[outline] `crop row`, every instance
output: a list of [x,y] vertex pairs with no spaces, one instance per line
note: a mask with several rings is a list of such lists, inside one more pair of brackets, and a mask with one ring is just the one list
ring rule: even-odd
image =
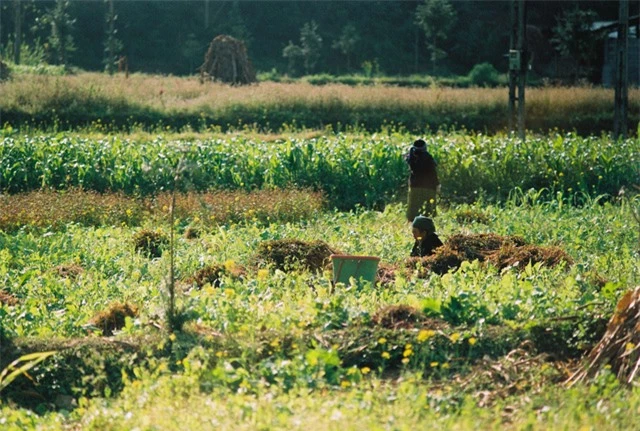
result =
[[[219,189],[309,188],[323,191],[331,205],[341,209],[353,208],[359,205],[376,208],[406,193],[407,168],[403,160],[403,154],[412,136],[390,133],[360,136],[333,134],[310,139],[293,137],[271,142],[244,137],[181,140],[165,138],[161,135],[151,139],[134,140],[113,136],[98,139],[84,136],[50,135],[19,136],[8,134],[0,142],[0,190],[13,193],[43,188],[62,189],[76,187],[98,191],[121,191],[128,194],[153,194],[175,188],[196,191]],[[633,139],[615,142],[606,137],[580,137],[572,134],[534,137],[525,141],[503,136],[438,134],[427,137],[428,147],[438,161],[443,197],[458,200],[473,200],[480,196],[495,201],[505,200],[515,188],[543,190],[555,196],[557,192],[595,196],[605,194],[616,195],[622,187],[640,183],[640,141]]]

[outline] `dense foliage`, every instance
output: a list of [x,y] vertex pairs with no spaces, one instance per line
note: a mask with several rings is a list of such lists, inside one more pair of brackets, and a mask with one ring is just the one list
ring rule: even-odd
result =
[[[60,352],[29,373],[32,378],[15,381],[3,394],[44,414],[40,417],[3,404],[4,423],[14,427],[58,429],[71,425],[86,429],[122,429],[141,424],[171,430],[178,416],[193,429],[208,429],[212,421],[234,428],[262,424],[277,429],[340,423],[343,429],[357,429],[361,421],[388,420],[399,426],[438,422],[445,428],[471,428],[501,420],[495,412],[505,410],[504,420],[541,427],[560,422],[573,425],[600,421],[630,427],[636,420],[616,413],[618,405],[637,402],[637,391],[622,389],[606,372],[591,386],[564,390],[555,384],[567,377],[566,368],[552,359],[573,358],[594,342],[621,292],[638,279],[637,230],[628,205],[595,202],[576,209],[562,200],[543,202],[530,192],[525,203],[515,198],[500,206],[480,204],[443,209],[435,221],[443,240],[461,231],[520,235],[530,243],[560,245],[577,261],[573,266],[510,268],[501,271],[471,262],[444,276],[434,274],[425,279],[400,276],[391,285],[339,286],[332,290],[329,272],[290,271],[250,268],[260,242],[284,238],[312,241],[320,238],[347,253],[378,255],[387,265],[403,261],[412,241],[404,221],[402,205],[390,206],[383,212],[319,213],[309,222],[263,225],[246,223],[224,226],[204,225],[200,238],[178,237],[175,246],[176,279],[184,281],[211,262],[230,269],[243,264],[250,269],[241,278],[223,276],[220,285],[180,285],[178,305],[188,320],[184,330],[167,338],[155,328],[162,317],[169,254],[154,259],[135,251],[132,239],[140,228],[67,226],[63,231],[26,230],[1,234],[0,275],[16,303],[0,305],[5,333],[24,351],[54,349]],[[142,309],[138,318],[127,318],[117,338],[86,337],[92,319],[116,301]],[[398,305],[429,316],[424,326],[385,327],[378,315]],[[487,214],[483,223],[457,221],[459,213]],[[147,227],[167,233],[171,226],[157,220]],[[79,268],[74,274],[59,267],[72,264]],[[536,415],[541,402],[547,407],[543,415]]]
[[[416,13],[424,2],[284,2],[270,1],[248,2],[184,1],[124,1],[88,2],[55,0],[41,1],[23,0],[19,2],[3,2],[0,26],[5,58],[13,59],[12,42],[15,38],[15,6],[20,3],[23,11],[22,28],[24,46],[21,59],[26,63],[35,51],[41,51],[41,57],[52,62],[58,59],[61,36],[54,34],[44,17],[56,18],[58,25],[71,23],[69,34],[74,50],[68,53],[69,64],[88,70],[104,70],[106,59],[113,59],[113,54],[126,55],[132,71],[173,74],[193,74],[202,63],[209,42],[218,34],[227,34],[246,41],[250,57],[259,71],[288,72],[288,58],[283,57],[283,49],[292,42],[297,43],[305,26],[315,25],[321,42],[315,54],[318,58],[315,71],[335,74],[371,70],[388,74],[432,73],[433,41],[425,36],[448,29],[445,37],[439,37],[437,45],[439,56],[439,73],[467,74],[477,63],[489,62],[504,73],[508,67],[504,56],[509,47],[509,4],[502,1],[467,2],[459,1],[441,2],[453,8],[453,15],[429,32],[418,24]],[[559,58],[551,40],[564,11],[579,9],[597,12],[599,19],[609,21],[617,19],[617,10],[609,1],[589,1],[571,2],[528,1],[528,21],[532,47],[535,52],[534,72],[546,76],[563,74],[562,68],[557,67]],[[592,64],[598,64],[603,54],[602,45],[597,45]],[[637,4],[630,3],[630,17],[637,13]],[[600,73],[599,69],[591,71],[596,80]],[[66,4],[61,13],[60,3]]]
[[[359,205],[379,208],[401,197],[408,173],[403,157],[407,146],[413,139],[411,135],[392,132],[371,135],[331,134],[309,139],[290,137],[271,142],[242,136],[230,139],[167,139],[162,136],[140,140],[112,135],[97,138],[74,135],[21,135],[5,130],[0,147],[0,189],[13,193],[43,188],[62,189],[76,187],[98,191],[115,191],[145,195],[173,189],[176,170],[180,162],[182,179],[175,187],[182,190],[202,191],[218,189],[308,188],[323,191],[330,204],[341,209],[351,209]],[[581,138],[573,134],[531,137],[524,142],[503,136],[439,134],[426,137],[429,150],[438,161],[444,199],[472,201],[480,197],[494,201],[503,201],[517,188],[522,190],[535,189],[544,196],[579,193],[579,199],[607,194],[615,197],[622,187],[639,183],[640,143],[637,139],[615,142],[606,137]]]

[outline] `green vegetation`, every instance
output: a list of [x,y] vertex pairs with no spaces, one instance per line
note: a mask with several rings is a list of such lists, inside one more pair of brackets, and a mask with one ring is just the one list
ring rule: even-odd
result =
[[[228,189],[242,190],[300,188],[321,190],[332,207],[352,209],[359,205],[369,208],[379,208],[402,197],[401,187],[406,183],[407,169],[402,157],[413,136],[391,130],[377,134],[327,134],[312,138],[284,137],[273,142],[242,135],[232,138],[185,137],[171,141],[162,136],[131,138],[115,135],[91,136],[67,134],[47,135],[21,135],[9,129],[4,129],[0,147],[0,189],[13,193],[46,188],[63,189],[79,187],[87,190],[121,192],[132,195],[150,195],[173,188],[174,168],[182,159],[186,167],[181,187],[187,191],[204,191]],[[450,201],[471,201],[481,198],[491,201],[503,201],[517,189],[523,190],[534,189],[546,198],[557,194],[576,197],[577,203],[602,195],[616,196],[622,187],[639,184],[638,173],[640,143],[636,138],[616,143],[605,137],[583,137],[559,134],[531,137],[524,143],[510,137],[475,134],[440,134],[427,137],[427,144],[439,164],[443,197]]]
[[[333,428],[358,429],[362,423],[392,422],[391,426],[437,423],[446,428],[471,428],[496,424],[544,429],[559,423],[571,427],[604,422],[603,428],[635,427],[635,419],[616,410],[639,402],[637,390],[621,387],[606,371],[589,387],[579,385],[569,390],[560,385],[576,367],[573,361],[597,341],[619,295],[638,282],[637,230],[630,211],[636,200],[621,205],[595,201],[578,208],[559,196],[547,202],[533,191],[498,205],[480,203],[442,208],[435,220],[440,236],[446,240],[461,232],[521,236],[527,243],[562,247],[576,263],[549,268],[540,264],[502,269],[471,262],[443,276],[433,273],[423,279],[398,272],[391,284],[331,287],[330,269],[314,273],[301,267],[286,270],[252,266],[262,243],[291,237],[311,243],[320,239],[345,253],[377,255],[389,266],[403,262],[413,241],[403,218],[403,205],[390,205],[384,211],[324,212],[299,222],[266,224],[205,222],[187,214],[180,225],[199,225],[198,238],[176,237],[177,308],[186,321],[183,330],[168,338],[163,331],[164,280],[168,270],[168,252],[155,259],[135,250],[134,237],[142,230],[135,226],[93,227],[70,223],[58,231],[35,227],[1,235],[0,278],[7,280],[4,290],[17,300],[1,306],[3,330],[12,343],[3,345],[3,362],[17,358],[13,352],[59,351],[28,372],[32,379],[18,378],[4,389],[1,397],[14,403],[0,406],[7,427],[61,429],[64,425],[86,429],[123,429],[137,426],[171,429],[177,417],[192,429],[207,429],[212,422],[232,428]],[[93,322],[120,303],[141,311],[134,317],[124,317],[113,338],[100,338]],[[151,217],[141,221],[142,229],[166,234],[170,229],[167,219]],[[215,283],[190,284],[201,269],[218,265]],[[457,214],[486,214],[481,224]],[[17,406],[30,407],[42,415],[32,415]],[[81,268],[72,273],[59,268]]]
[[[340,84],[314,85],[305,82],[291,83],[264,82],[253,86],[233,87],[213,83],[201,84],[197,79],[133,74],[129,78],[89,73],[65,76],[37,75],[17,75],[11,80],[0,83],[0,123],[22,129],[27,127],[57,131],[90,127],[120,131],[141,130],[185,131],[238,130],[248,127],[266,132],[288,131],[301,128],[340,131],[355,128],[372,132],[395,127],[414,132],[463,129],[491,134],[506,131],[508,124],[507,88],[442,88],[436,83],[426,88],[400,88],[402,81],[374,77],[374,81],[393,85],[356,86]],[[547,133],[552,130],[596,135],[613,128],[613,89],[585,87],[573,88],[540,87],[527,90],[526,125],[529,130]],[[640,118],[640,89],[629,89],[629,129],[635,134]],[[490,65],[476,67],[466,80],[480,86],[492,86],[492,81],[498,79]],[[307,78],[317,84],[323,77],[318,76]]]

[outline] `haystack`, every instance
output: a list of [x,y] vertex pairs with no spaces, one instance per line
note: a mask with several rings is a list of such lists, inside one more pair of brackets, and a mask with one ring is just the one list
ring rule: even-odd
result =
[[585,381],[596,376],[603,367],[609,365],[620,381],[629,385],[640,375],[640,286],[637,286],[634,290],[627,292],[618,303],[613,316],[610,320],[605,333],[601,340],[592,350],[587,357],[588,363],[586,368],[575,373],[567,382],[570,386],[576,383]]
[[246,270],[243,266],[239,265],[210,264],[205,266],[197,271],[194,275],[186,280],[186,283],[190,285],[194,285],[198,288],[201,288],[208,284],[214,287],[220,287],[223,283],[224,276],[235,280],[242,279],[246,274]]
[[539,246],[527,244],[525,240],[518,236],[502,236],[489,233],[467,235],[459,234],[451,236],[444,245],[436,249],[433,255],[425,257],[413,257],[405,260],[405,267],[412,271],[417,271],[418,278],[427,278],[431,272],[442,275],[453,269],[459,268],[463,261],[478,261],[491,263],[499,269],[513,267],[519,270],[524,270],[529,264],[533,265],[540,262],[543,266],[552,267],[563,263],[570,265],[574,262],[569,255],[557,246]]
[[201,75],[201,81],[208,80],[219,81],[235,85],[243,85],[253,83],[257,81],[255,72],[251,63],[248,57],[246,48],[244,42],[227,35],[219,35],[212,40],[206,53],[203,65],[199,67]]
[[126,303],[114,302],[105,310],[98,313],[90,320],[90,324],[101,330],[104,336],[111,336],[116,331],[124,328],[126,321],[126,317],[134,318],[138,316],[138,309],[136,306]]
[[331,254],[338,253],[323,241],[317,241],[307,242],[294,239],[283,239],[263,242],[258,245],[256,259],[258,266],[271,265],[277,269],[285,271],[295,268],[301,268],[313,271],[320,271],[324,269],[330,261]]
[[0,81],[2,81],[8,79],[10,76],[10,70],[9,68],[4,62],[0,61]]

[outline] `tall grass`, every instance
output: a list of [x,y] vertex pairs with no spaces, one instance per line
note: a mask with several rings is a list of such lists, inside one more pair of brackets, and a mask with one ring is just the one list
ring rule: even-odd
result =
[[[235,87],[213,83],[201,84],[196,78],[165,77],[135,74],[128,78],[91,73],[67,76],[46,76],[18,75],[13,80],[1,83],[0,122],[17,126],[27,124],[64,127],[84,125],[98,121],[119,128],[141,125],[147,127],[161,125],[176,129],[190,128],[202,130],[211,125],[227,128],[251,124],[265,130],[277,130],[288,124],[310,128],[322,128],[328,125],[339,129],[347,125],[359,125],[371,130],[378,130],[389,124],[401,125],[413,131],[459,127],[480,131],[495,132],[507,128],[507,91],[503,88],[472,88],[466,89],[444,88],[403,88],[392,86],[359,86],[337,85],[315,86],[308,83],[286,83],[264,82],[253,86]],[[527,127],[532,130],[547,130],[555,128],[587,134],[611,129],[613,118],[613,90],[589,87],[574,88],[532,88],[527,91]],[[629,96],[630,127],[633,131],[640,120],[640,89],[631,89]]]
[[[403,197],[408,171],[402,155],[413,136],[400,133],[351,135],[329,134],[315,138],[291,138],[270,142],[239,136],[227,138],[182,140],[165,138],[161,135],[140,141],[114,136],[92,137],[56,135],[17,136],[14,132],[0,140],[0,189],[12,193],[50,187],[57,189],[76,187],[99,191],[121,191],[126,193],[147,195],[169,190],[172,183],[171,168],[182,157],[187,163],[186,178],[190,190],[235,189],[302,188],[322,190],[331,205],[343,209],[357,206],[378,207]],[[580,194],[593,197],[604,194],[616,195],[621,187],[640,183],[640,143],[637,139],[615,142],[605,137],[582,138],[573,134],[532,137],[525,142],[503,136],[439,134],[427,136],[428,145],[439,164],[443,197],[455,200],[474,200],[481,196],[494,201],[505,200],[516,187],[525,190],[533,188],[555,198],[555,193]]]

